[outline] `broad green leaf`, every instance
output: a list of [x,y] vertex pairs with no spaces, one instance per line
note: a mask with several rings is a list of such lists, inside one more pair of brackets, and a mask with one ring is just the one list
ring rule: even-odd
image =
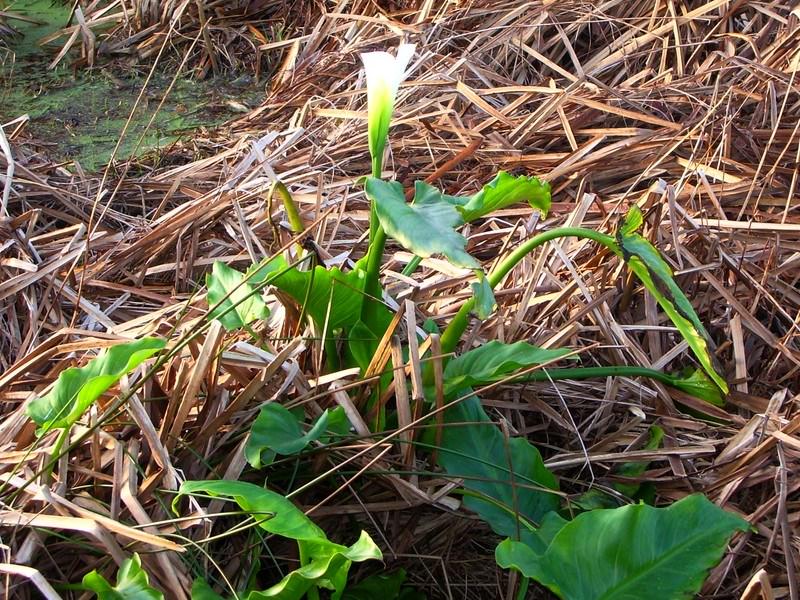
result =
[[[639,461],[635,462],[624,463],[616,470],[616,474],[626,477],[637,477],[643,474],[647,469],[650,463],[647,461]],[[660,427],[656,426],[652,426],[649,431],[649,438],[643,449],[646,450],[654,450],[660,447],[664,437],[664,430]],[[640,489],[641,485],[637,483],[616,483],[613,488],[631,498],[634,498]]]
[[528,577],[532,577],[562,598],[570,600],[639,600],[643,598],[688,599],[698,592],[709,569],[720,560],[730,538],[734,532],[749,529],[746,521],[719,508],[698,493],[685,498],[667,508],[656,508],[645,505],[631,505],[614,509],[593,510],[579,515],[560,529],[543,553],[521,543],[506,539],[496,549],[496,561],[502,568],[515,568]]
[[494,340],[478,348],[470,350],[448,362],[444,372],[445,395],[449,396],[460,388],[469,387],[491,383],[505,379],[518,370],[557,359],[569,353],[569,349],[543,349],[522,341],[511,344],[507,344]]
[[351,435],[351,424],[342,406],[338,406],[329,411],[327,430],[320,438],[321,443],[326,444],[332,443],[340,439],[345,438]]
[[643,215],[638,206],[635,205],[631,206],[626,214],[622,224],[620,227],[620,233],[623,235],[631,235],[636,233],[642,226],[644,222]]
[[[386,319],[379,313],[373,312],[370,316],[364,314],[364,318],[374,320],[383,321],[381,333],[377,333],[367,326],[365,322],[360,320],[347,332],[347,336],[345,352],[345,363],[347,367],[358,366],[363,374],[367,372],[369,365],[380,344],[384,332],[388,327],[390,319]],[[378,385],[374,387],[370,395],[370,400],[366,403],[365,411],[370,412],[374,404],[388,387],[393,379],[393,374],[391,370],[386,370],[379,376]],[[385,412],[382,408],[378,413],[378,422],[374,425],[380,425]]]
[[[267,281],[290,296],[313,320],[320,329],[327,323],[327,331],[332,332],[339,329],[352,327],[360,318],[365,295],[366,273],[359,264],[351,271],[344,273],[337,267],[327,269],[319,264],[309,271],[301,271],[294,267],[290,267],[283,257],[276,257],[266,265],[257,268],[253,281]],[[378,317],[387,324],[391,319],[391,313],[381,305]]]
[[546,513],[558,509],[559,503],[558,487],[555,477],[544,465],[538,450],[523,438],[506,439],[501,431],[488,417],[476,396],[470,396],[446,410],[438,461],[449,477],[464,478],[465,497],[464,506],[478,514],[497,534],[514,537],[518,534],[527,541],[532,534],[531,525],[539,523]]
[[709,377],[705,372],[699,369],[688,368],[679,376],[674,376],[670,385],[688,394],[701,399],[716,406],[724,407],[724,399],[720,389]]
[[83,585],[88,589],[94,591],[97,595],[98,600],[163,600],[164,596],[161,592],[150,586],[147,573],[142,569],[140,557],[134,553],[132,557],[124,561],[118,572],[116,585],[111,585],[104,577],[94,570],[84,576]]
[[303,432],[301,421],[290,411],[274,401],[263,406],[252,426],[248,440],[245,447],[245,455],[249,464],[255,468],[260,468],[264,465],[270,464],[277,454],[282,455],[292,455],[299,452],[322,435],[327,427],[328,419],[328,410],[324,411],[314,425],[307,433]]
[[[359,540],[349,548],[326,540],[306,541],[302,542],[305,555],[310,558],[309,562],[285,576],[280,582],[263,591],[254,590],[241,598],[248,600],[260,600],[266,598],[278,598],[282,600],[293,600],[302,598],[312,587],[325,588],[333,591],[330,597],[334,599],[341,598],[346,585],[347,577],[351,563],[374,559],[382,561],[382,553],[367,533],[362,531]],[[224,600],[202,579],[195,579],[192,588],[192,600]]]
[[[353,270],[345,273],[336,267],[327,269],[319,264],[309,271],[301,271],[295,267],[291,267],[283,257],[276,257],[264,266],[254,267],[253,281],[268,282],[291,297],[312,320],[320,331],[324,328],[329,336],[335,332],[344,332],[348,341],[348,366],[360,365],[364,370],[372,357],[372,353],[392,319],[392,314],[380,299],[368,303],[370,310],[363,310],[369,298],[365,290],[368,282],[363,259],[357,262]],[[383,295],[380,286],[376,284],[376,297]]]
[[522,176],[513,176],[505,172],[501,171],[477,193],[471,196],[462,197],[443,194],[436,188],[421,181],[415,182],[415,203],[422,200],[429,202],[444,201],[452,205],[457,209],[465,223],[470,222],[496,211],[518,203],[527,201],[531,207],[540,210],[545,217],[549,211],[551,204],[550,184],[534,177]]
[[213,308],[208,317],[219,320],[225,329],[229,331],[237,330],[258,319],[268,319],[269,311],[258,291],[255,291],[250,283],[244,281],[244,274],[219,261],[215,261],[212,268],[212,272],[206,275],[206,283],[208,290],[208,305]]
[[273,285],[290,296],[313,320],[318,327],[322,328],[327,322],[329,331],[351,326],[359,319],[364,296],[365,272],[359,269],[344,273],[336,267],[329,269],[319,265],[308,271],[301,271],[294,267],[290,267],[284,257],[276,257],[266,265],[259,268],[253,277],[255,281],[268,281]]
[[690,302],[674,279],[672,271],[654,246],[642,236],[634,231],[642,224],[642,215],[638,207],[632,206],[623,225],[618,229],[617,240],[627,265],[656,299],[686,341],[707,374],[726,395],[729,389],[723,378],[716,372],[708,348],[709,336]]
[[372,202],[379,220],[386,234],[397,241],[406,249],[421,257],[428,257],[439,254],[445,256],[453,265],[465,268],[475,269],[479,267],[479,263],[465,251],[466,239],[454,229],[463,224],[463,220],[457,209],[451,204],[440,197],[427,193],[410,204],[406,203],[402,185],[395,181],[387,182],[370,176],[366,181],[366,193]]
[[454,196],[445,194],[435,187],[420,180],[415,180],[415,187],[414,202],[422,205],[435,204],[443,202],[452,205],[457,209],[461,214],[464,206],[470,201],[471,197],[466,197]]
[[439,335],[441,334],[441,330],[437,324],[435,320],[429,317],[423,322],[421,327],[426,333]]
[[425,595],[405,585],[406,573],[402,568],[390,573],[376,573],[364,579],[357,584],[347,587],[341,600],[425,600]]
[[132,342],[119,344],[103,351],[83,367],[72,367],[65,370],[60,374],[50,392],[45,395],[30,402],[26,409],[27,415],[39,426],[36,433],[40,436],[53,429],[70,427],[78,420],[88,407],[117,382],[124,375],[129,373],[142,363],[165,347],[165,340],[154,338],[145,338]]
[[374,354],[378,347],[384,331],[388,326],[388,322],[382,325],[383,329],[380,333],[371,329],[368,325],[359,319],[353,326],[349,328],[347,335],[347,342],[352,361],[356,364],[347,366],[358,366],[362,369],[362,373],[366,371]]
[[496,308],[497,304],[492,288],[481,269],[477,269],[475,272],[477,278],[476,282],[470,284],[475,298],[475,311],[479,319],[487,319]]
[[187,481],[182,484],[173,503],[173,511],[181,496],[192,494],[205,494],[215,497],[226,498],[236,502],[242,510],[257,519],[261,528],[271,533],[299,541],[326,539],[325,533],[291,502],[281,495],[256,485],[241,481],[212,480],[208,481]]
[[202,578],[198,578],[193,581],[191,592],[191,600],[224,600],[224,597],[216,593],[206,581]]
[[264,591],[254,591],[247,595],[247,600],[260,600],[268,598],[278,598],[282,600],[300,600],[312,586],[321,587],[331,590],[330,599],[335,600],[340,599],[345,588],[349,569],[353,562],[362,562],[368,560],[382,560],[382,553],[367,533],[362,531],[359,540],[350,547],[346,547],[323,540],[302,542],[305,554],[311,557],[310,562],[286,575],[280,582]]
[[577,513],[598,509],[606,509],[619,507],[623,504],[618,498],[595,487],[588,490],[576,498],[571,498],[569,502],[571,509]]
[[544,515],[541,521],[540,526],[534,529],[531,534],[522,537],[522,541],[538,553],[544,553],[556,535],[569,521],[564,518],[555,510]]
[[484,186],[480,192],[468,198],[467,202],[459,209],[465,222],[469,222],[487,215],[493,212],[520,202],[527,201],[532,207],[541,211],[545,217],[550,208],[551,203],[550,184],[535,177],[523,176],[514,176],[502,171],[497,174],[493,180]]

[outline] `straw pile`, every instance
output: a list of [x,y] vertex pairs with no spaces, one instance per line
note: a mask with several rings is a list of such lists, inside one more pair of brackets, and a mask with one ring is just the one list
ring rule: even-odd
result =
[[[257,328],[273,352],[269,355],[204,319],[203,275],[217,259],[239,268],[277,251],[292,239],[279,225],[286,215],[267,198],[275,174],[292,189],[323,258],[357,258],[363,253],[368,211],[357,179],[368,172],[364,82],[357,53],[409,40],[419,45],[411,78],[401,87],[387,170],[405,185],[424,178],[453,193],[474,192],[499,169],[541,175],[553,184],[554,206],[545,223],[536,223],[527,208],[513,208],[468,230],[471,251],[489,264],[538,228],[568,223],[612,231],[631,202],[645,207],[647,235],[668,257],[713,338],[732,393],[713,424],[676,409],[691,400],[650,381],[628,379],[501,386],[484,395],[493,416],[537,445],[570,494],[609,484],[610,469],[634,456],[652,461],[644,479],[655,483],[659,498],[670,501],[696,490],[749,519],[755,530],[738,537],[704,586],[705,597],[739,598],[752,581],[747,598],[798,598],[796,527],[800,518],[800,351],[800,216],[798,212],[800,11],[784,2],[668,0],[423,2],[385,5],[356,0],[300,11],[283,38],[257,45],[272,75],[262,106],[227,126],[172,150],[170,167],[144,173],[121,160],[101,176],[70,172],[22,142],[24,127],[6,127],[15,162],[14,183],[0,226],[0,471],[4,484],[5,559],[25,577],[72,583],[93,567],[111,573],[122,546],[139,549],[153,580],[172,598],[186,598],[187,583],[205,560],[195,549],[179,554],[174,543],[225,531],[237,517],[171,522],[166,508],[179,480],[247,476],[242,443],[259,405],[272,399],[316,413],[343,400],[341,387],[361,385],[349,371],[320,378],[320,344],[294,335],[296,317],[289,310]],[[315,458],[320,480],[299,501],[334,539],[342,539],[356,522],[381,541],[389,567],[404,566],[415,584],[432,598],[505,598],[509,579],[491,560],[496,539],[467,515],[443,507],[449,487],[418,455],[408,466],[398,447],[387,447],[378,436]],[[630,364],[675,370],[690,362],[685,347],[651,298],[621,276],[622,266],[587,242],[564,241],[528,258],[501,286],[497,315],[471,328],[466,345],[497,339],[579,349],[585,365]],[[145,333],[189,341],[177,357],[119,407],[111,395],[73,431],[71,448],[58,465],[52,490],[36,485],[53,437],[37,442],[22,405],[69,366],[85,363],[98,348]],[[441,261],[427,259],[412,280],[399,274],[409,255],[392,245],[383,281],[404,310],[401,333],[430,317],[443,324],[464,299],[464,282]],[[171,35],[180,59],[192,54],[202,69],[213,63],[200,26],[193,31],[167,26],[170,2],[144,17],[141,2],[118,4],[118,32],[104,44],[123,43],[134,29],[155,46]],[[234,584],[249,568],[247,531],[215,542],[211,550]],[[646,453],[639,451],[653,422],[667,430],[665,448]],[[34,597],[23,576],[8,581],[16,597]],[[291,463],[270,480],[275,489],[291,485]],[[250,31],[245,9],[237,26],[219,17],[229,30]],[[211,36],[217,57],[225,56],[223,38]]]

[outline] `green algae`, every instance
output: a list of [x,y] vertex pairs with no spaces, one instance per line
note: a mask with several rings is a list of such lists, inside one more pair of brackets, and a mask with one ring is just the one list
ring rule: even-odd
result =
[[[6,2],[3,9],[35,21],[34,23],[24,20],[13,19],[8,22],[20,33],[13,43],[13,49],[18,60],[23,58],[38,55],[42,50],[39,41],[67,26],[70,18],[71,6],[62,2],[50,0],[17,0],[10,2]],[[5,3],[0,0],[0,8]],[[56,48],[54,43],[51,48]]]
[[[147,72],[120,61],[91,69],[71,69],[69,65],[76,55],[67,56],[56,69],[48,68],[60,45],[43,48],[39,43],[42,38],[59,30],[68,24],[70,13],[69,6],[44,0],[11,3],[5,9],[38,20],[36,24],[15,22],[14,26],[20,33],[11,46],[11,52],[0,63],[0,122],[7,122],[21,115],[28,115],[27,133],[40,144],[51,158],[68,163],[76,161],[87,171],[98,171],[108,164],[132,113],[126,132],[114,157],[117,161],[137,157],[157,158],[160,151],[181,139],[189,139],[198,128],[216,126],[230,119],[243,108],[255,106],[263,95],[263,86],[244,77],[234,80],[196,80],[186,73],[174,79],[174,73],[160,72],[153,75],[142,94]],[[167,98],[158,110],[165,93]]]

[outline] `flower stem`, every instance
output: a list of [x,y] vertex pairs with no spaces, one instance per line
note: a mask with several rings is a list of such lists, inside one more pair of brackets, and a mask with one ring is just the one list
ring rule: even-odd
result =
[[[596,241],[606,247],[618,256],[622,254],[613,237],[590,229],[570,227],[564,227],[541,233],[526,241],[500,262],[487,278],[489,284],[493,290],[513,268],[528,254],[536,248],[550,241],[563,237],[574,237]],[[468,325],[468,318],[476,301],[472,298],[463,304],[458,312],[448,325],[441,337],[442,352],[446,354],[454,352],[457,345]]]
[[[378,219],[375,204],[370,202],[370,228],[369,243],[367,252],[366,277],[365,291],[367,295],[362,307],[362,313],[364,320],[368,320],[368,316],[375,301],[373,297],[381,301],[381,292],[379,282],[379,274],[386,241],[386,235]],[[382,156],[372,156],[372,176],[380,179],[382,171]]]
[[276,181],[274,185],[275,189],[278,193],[284,206],[289,224],[293,233],[300,233],[305,230],[305,226],[296,204],[287,187],[280,181]]

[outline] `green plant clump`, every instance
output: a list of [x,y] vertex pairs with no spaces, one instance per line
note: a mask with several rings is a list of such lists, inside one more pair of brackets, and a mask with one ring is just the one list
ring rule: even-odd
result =
[[[473,196],[450,196],[423,182],[416,182],[413,201],[407,203],[402,185],[382,179],[382,164],[395,96],[413,48],[403,46],[396,59],[386,52],[365,56],[369,94],[369,129],[372,171],[363,184],[371,205],[370,237],[366,255],[349,270],[317,264],[314,255],[299,249],[292,255],[272,257],[242,274],[218,262],[207,278],[210,319],[218,319],[227,330],[250,330],[251,324],[270,315],[260,291],[270,285],[297,304],[321,340],[330,369],[358,367],[364,374],[392,319],[378,278],[386,240],[389,236],[417,257],[443,256],[455,266],[473,271],[472,294],[440,335],[443,353],[454,354],[473,314],[486,319],[496,306],[491,292],[524,257],[549,241],[568,236],[592,240],[623,261],[674,323],[701,367],[683,376],[627,366],[553,368],[552,364],[566,359],[570,349],[542,349],[522,341],[509,344],[493,341],[450,358],[444,369],[445,425],[438,443],[431,427],[418,444],[435,452],[437,464],[447,476],[463,480],[463,504],[506,540],[497,547],[496,558],[500,567],[518,570],[523,576],[519,598],[526,594],[529,577],[568,600],[659,598],[687,598],[699,589],[709,568],[717,562],[734,532],[747,530],[747,522],[695,494],[662,509],[638,503],[604,509],[605,500],[588,496],[576,504],[584,510],[571,520],[555,475],[547,469],[538,450],[525,438],[511,437],[494,424],[479,398],[480,387],[510,381],[618,376],[648,376],[715,404],[722,404],[728,386],[711,361],[709,336],[658,250],[638,233],[644,222],[640,210],[633,206],[615,236],[583,228],[557,228],[535,235],[503,257],[488,274],[468,251],[460,226],[522,201],[546,216],[551,202],[549,185],[537,178],[500,173]],[[351,563],[381,559],[382,553],[365,531],[352,546],[337,545],[287,498],[265,487],[239,481],[192,481],[182,484],[174,508],[183,495],[198,494],[235,501],[266,533],[295,540],[301,565],[266,590],[247,589],[242,598],[318,599],[323,589],[334,599],[370,597],[411,598],[414,592],[401,592],[403,578],[379,577],[348,587],[347,578]],[[82,369],[66,371],[50,394],[31,405],[28,412],[44,432],[57,427],[69,428],[92,401],[124,374],[164,346],[161,341],[143,340],[115,347]],[[274,403],[262,407],[246,443],[246,458],[255,469],[329,439],[331,430],[347,436],[341,415],[324,412],[306,432],[298,415]],[[383,434],[383,425],[397,418],[384,405],[374,405],[389,381],[381,377],[367,407],[375,434]],[[148,580],[137,575],[137,560],[121,570],[117,589],[132,577],[143,590]],[[424,373],[427,413],[432,416],[435,393],[430,365]],[[198,578],[193,589],[193,598],[220,598],[207,581]],[[282,199],[298,233],[303,229],[291,197],[283,187]],[[645,463],[624,464],[618,475],[638,476],[647,468]],[[93,576],[89,581],[99,593],[110,593],[110,585]],[[617,490],[633,497],[641,493],[638,485],[620,485]],[[657,448],[663,435],[653,429],[648,447]],[[409,275],[420,261],[415,259],[406,271]]]
[[[493,341],[448,360],[444,371],[445,425],[437,446],[427,434],[425,442],[435,448],[438,464],[450,477],[463,479],[464,504],[507,540],[497,546],[498,565],[519,570],[525,577],[519,591],[523,597],[530,577],[568,600],[640,598],[650,584],[658,587],[662,598],[682,598],[698,590],[708,568],[718,561],[731,535],[748,527],[745,521],[716,507],[699,494],[664,509],[641,505],[589,509],[569,521],[562,516],[562,498],[556,478],[545,466],[537,449],[524,438],[508,438],[487,415],[475,390],[501,381],[602,377],[617,375],[650,377],[718,406],[723,404],[728,385],[712,364],[709,336],[658,250],[637,231],[644,225],[641,211],[634,205],[614,236],[583,228],[552,229],[532,237],[510,253],[488,274],[469,253],[460,226],[522,201],[546,216],[551,202],[549,185],[536,178],[500,173],[476,194],[465,197],[452,196],[418,180],[412,202],[407,202],[401,183],[382,179],[382,162],[395,95],[410,55],[407,47],[401,47],[396,59],[385,53],[365,57],[369,94],[369,134],[373,171],[363,182],[371,204],[370,237],[366,255],[348,272],[315,264],[309,271],[302,265],[310,256],[297,254],[294,266],[284,257],[274,257],[242,274],[240,288],[251,298],[248,285],[273,285],[297,303],[322,337],[330,367],[358,367],[365,372],[392,316],[384,305],[379,273],[386,238],[390,237],[417,257],[403,273],[411,274],[421,258],[437,255],[475,274],[471,299],[465,302],[440,336],[443,353],[455,353],[472,315],[485,320],[495,308],[492,291],[525,256],[553,239],[575,237],[594,241],[622,259],[672,321],[699,363],[700,369],[677,375],[628,366],[550,368],[550,364],[564,358],[570,350],[545,350],[523,342],[509,344]],[[319,422],[305,435],[295,422],[291,426],[299,449],[319,436]],[[624,464],[619,475],[636,477],[646,469],[646,463]],[[424,373],[429,408],[434,397],[431,368]],[[634,497],[640,493],[640,485],[620,485],[617,489]],[[264,412],[255,424],[251,439],[262,437]],[[288,214],[298,214],[288,193],[282,195]],[[586,508],[607,504],[607,500],[584,498]],[[657,448],[662,436],[656,430],[647,446]],[[379,434],[386,419],[373,421]],[[273,416],[275,427],[286,416]],[[217,284],[212,273],[208,290]]]

